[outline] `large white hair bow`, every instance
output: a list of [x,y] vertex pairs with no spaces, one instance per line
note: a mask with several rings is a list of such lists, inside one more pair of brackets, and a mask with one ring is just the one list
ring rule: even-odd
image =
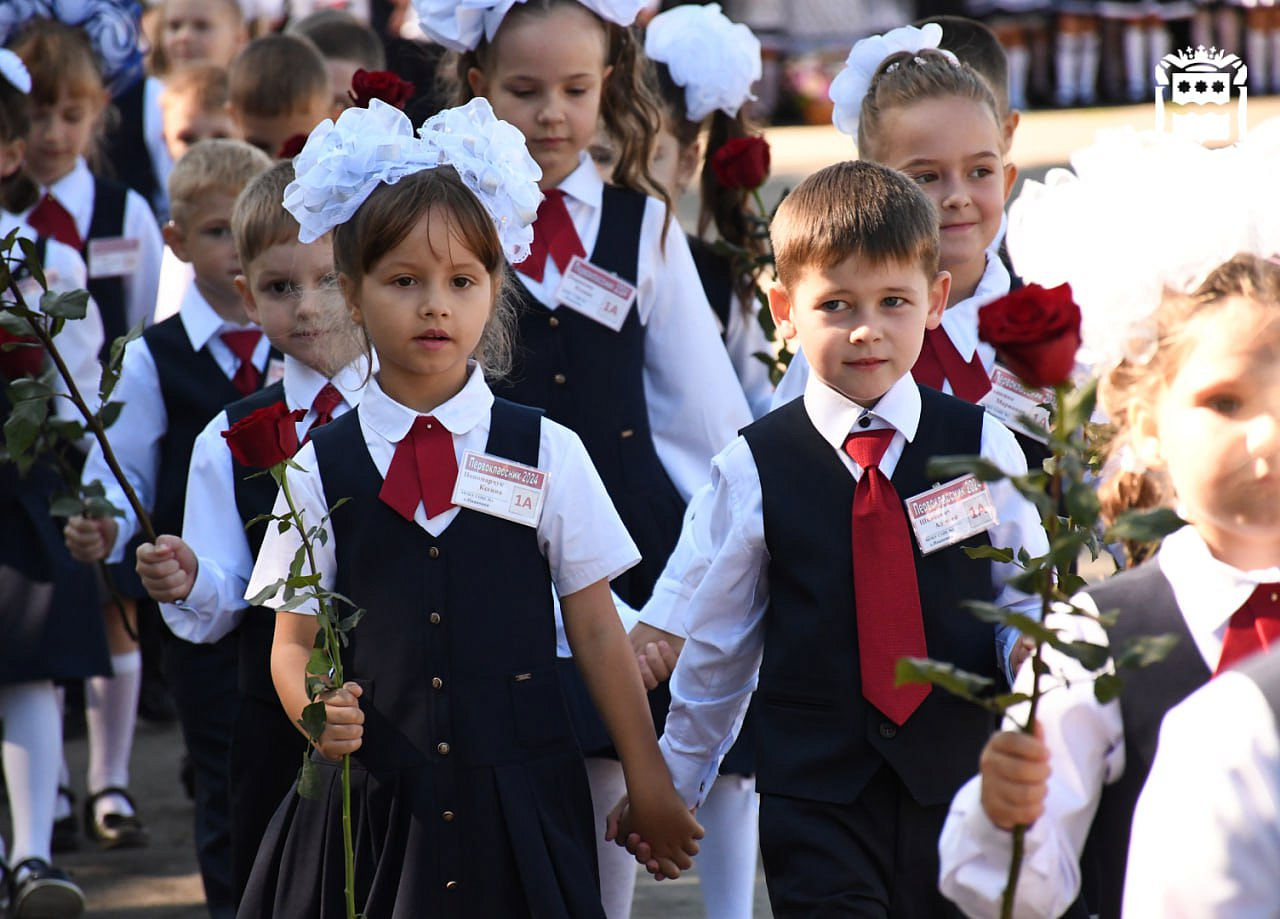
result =
[[[416,0],[412,1],[418,16],[421,29],[431,40],[455,52],[474,51],[482,37],[491,42],[506,14],[517,4],[527,0]],[[605,20],[624,27],[632,24],[641,10],[646,6],[645,0],[579,0],[582,5]]]
[[416,135],[406,114],[378,99],[372,100],[368,108],[347,108],[335,123],[327,119],[314,129],[294,162],[296,179],[285,188],[284,205],[300,224],[299,241],[309,243],[350,219],[379,184],[393,184],[413,173],[445,165],[452,166],[494,219],[505,254],[513,264],[526,258],[533,235],[532,226],[541,197],[537,184],[542,172],[528,153],[521,131],[494,116],[488,101],[479,97],[458,108],[444,110],[425,122]]
[[674,82],[684,88],[687,114],[690,121],[699,122],[718,109],[733,118],[746,101],[755,99],[750,87],[762,76],[761,43],[746,25],[732,22],[722,12],[718,2],[703,6],[693,5],[677,6],[653,18],[646,28],[645,53],[652,59],[666,65]]
[[0,48],[0,76],[24,94],[29,94],[32,86],[30,74],[19,56],[11,50]]
[[1143,361],[1153,340],[1150,320],[1165,291],[1192,292],[1214,268],[1241,252],[1270,257],[1280,251],[1280,184],[1256,180],[1271,173],[1280,155],[1280,118],[1251,130],[1246,139],[1233,146],[1213,150],[1177,135],[1129,129],[1100,133],[1093,144],[1071,155],[1071,170],[1051,169],[1043,182],[1027,181],[1009,210],[1008,249],[1015,271],[1026,280],[1048,287],[1068,281],[1083,314],[1081,360],[1106,370],[1126,358]]
[[[908,25],[894,29],[882,35],[874,35],[856,42],[849,53],[844,67],[833,80],[829,89],[829,97],[834,104],[833,123],[841,132],[856,138],[862,103],[870,87],[872,78],[886,58],[898,52],[906,51],[914,54],[924,49],[937,49],[942,39],[942,27],[936,23],[930,23],[920,28]],[[942,51],[954,62],[956,58],[950,52]]]

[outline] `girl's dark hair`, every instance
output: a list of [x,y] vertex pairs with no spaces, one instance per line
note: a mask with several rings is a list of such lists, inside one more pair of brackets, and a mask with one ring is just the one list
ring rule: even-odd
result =
[[[31,106],[29,97],[4,79],[0,77],[0,142],[7,143],[28,138],[31,126]],[[0,209],[13,213],[23,212],[35,204],[39,196],[38,186],[28,174],[24,166],[19,166],[14,173],[6,177],[0,177]]]
[[[649,61],[655,91],[664,106],[666,124],[682,150],[696,144],[704,124],[709,130],[700,176],[697,235],[702,238],[713,223],[721,239],[733,245],[744,248],[755,258],[767,253],[766,236],[753,234],[746,206],[748,191],[728,188],[721,184],[712,165],[712,156],[730,140],[747,137],[759,132],[741,108],[734,118],[717,109],[700,122],[689,120],[685,90],[672,79],[668,66],[663,62]],[[744,309],[754,312],[754,276],[749,270],[743,270],[735,280],[735,291]]]
[[[506,15],[495,39],[499,39],[506,24],[516,18],[542,15],[559,6],[571,5],[580,8],[599,23],[607,41],[605,64],[613,68],[602,89],[600,115],[605,129],[618,145],[618,155],[611,178],[613,183],[661,199],[670,215],[673,202],[651,173],[650,164],[658,133],[662,109],[647,78],[642,46],[635,30],[607,22],[574,0],[529,0],[513,7]],[[462,104],[474,97],[466,76],[471,67],[487,73],[492,64],[493,44],[482,38],[476,49],[456,56],[453,89],[456,104]]]
[[443,166],[414,173],[392,185],[380,184],[347,222],[336,227],[333,233],[334,268],[353,287],[358,287],[367,273],[385,254],[402,242],[424,216],[439,215],[449,223],[449,228],[477,258],[491,278],[495,296],[493,310],[475,354],[490,379],[502,378],[510,369],[515,320],[515,306],[509,291],[510,277],[505,255],[492,217],[452,167]]

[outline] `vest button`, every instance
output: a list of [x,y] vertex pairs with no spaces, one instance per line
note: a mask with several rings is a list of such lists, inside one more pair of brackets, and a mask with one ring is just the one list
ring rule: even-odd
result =
[[441,814],[443,822],[452,822],[455,816],[454,812],[447,810]]
[[871,419],[868,415],[864,414],[859,418],[857,422],[858,426],[865,429],[869,427],[871,423]]
[[436,748],[438,753],[443,756],[450,754],[450,745],[446,742],[440,742]]
[[438,547],[433,546],[429,548],[428,553],[429,558],[434,559],[438,558],[440,554]]
[[563,385],[567,382],[567,378],[563,373],[558,373],[553,376],[553,382],[559,385]]
[[445,883],[446,890],[455,890],[458,886],[458,882],[454,880],[451,880]]
[[891,739],[895,737],[897,729],[896,726],[889,722],[882,722],[879,727],[879,734],[882,738]]
[[434,677],[431,681],[432,687],[437,690],[442,689],[443,685],[443,680],[438,677]]
[[429,616],[429,622],[433,625],[438,625],[441,621],[441,615],[437,612],[432,612]]
[[628,439],[634,436],[634,429],[625,429],[620,432],[620,439]]
[[552,328],[556,328],[560,325],[560,321],[556,316],[551,316],[549,319],[549,326]]

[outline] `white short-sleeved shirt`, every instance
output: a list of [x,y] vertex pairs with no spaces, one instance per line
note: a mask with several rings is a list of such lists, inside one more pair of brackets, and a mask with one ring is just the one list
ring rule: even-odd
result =
[[[600,479],[576,433],[546,418],[542,419],[538,467],[548,474],[546,498],[536,530],[539,547],[547,560],[554,588],[561,596],[572,594],[602,580],[612,579],[636,564],[640,555],[616,513]],[[463,390],[429,413],[453,434],[455,453],[460,459],[464,451],[483,452],[488,440],[494,396],[474,363]],[[366,447],[379,475],[385,477],[398,443],[405,437],[418,414],[386,395],[375,378],[367,387],[358,412]],[[250,598],[286,574],[301,542],[292,528],[283,533],[269,528],[245,594]],[[318,520],[328,509],[313,445],[307,444],[294,459],[306,472],[290,471],[289,485],[296,504],[306,511],[307,519]],[[313,546],[322,586],[331,589],[336,577],[335,538]],[[461,509],[454,507],[429,519],[420,503],[414,521],[432,536],[441,534],[455,519]],[[285,512],[283,497],[277,501],[276,514]],[[283,602],[277,599],[266,603],[275,609]],[[298,612],[314,612],[314,607],[302,607]]]

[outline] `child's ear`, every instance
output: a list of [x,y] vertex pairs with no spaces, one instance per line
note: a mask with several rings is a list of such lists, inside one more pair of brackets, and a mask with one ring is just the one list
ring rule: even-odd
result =
[[682,192],[689,188],[697,174],[700,161],[701,145],[697,140],[691,144],[680,148],[678,156],[676,179],[677,186]]
[[933,329],[938,327],[947,306],[951,284],[951,274],[946,271],[938,271],[934,278],[930,283],[928,299],[928,310],[925,323],[926,329]]
[[245,275],[239,273],[234,280],[235,288],[239,294],[247,316],[250,321],[257,325],[261,325],[260,314],[253,291]]
[[15,174],[21,167],[25,159],[26,139],[16,139],[7,143],[0,143],[0,180],[5,179]]
[[1129,418],[1132,448],[1142,467],[1150,469],[1158,469],[1164,466],[1155,414],[1150,406],[1142,405],[1130,409]]
[[789,296],[781,285],[776,284],[768,290],[770,311],[779,335],[784,339],[789,340],[795,336],[796,330],[792,315],[792,304]]
[[1015,184],[1018,173],[1018,169],[1014,163],[1006,161],[1004,165],[1004,195],[1003,200],[1007,203]]
[[474,96],[483,97],[487,96],[488,86],[488,81],[483,71],[476,67],[472,67],[467,70],[466,76],[469,88]]
[[172,220],[168,220],[162,228],[162,236],[166,244],[182,262],[189,263],[190,258],[185,248],[184,237],[180,227]]
[[1011,148],[1013,140],[1016,130],[1020,123],[1021,112],[1017,110],[1010,110],[1004,118],[1002,126],[1005,153],[1006,157]]

